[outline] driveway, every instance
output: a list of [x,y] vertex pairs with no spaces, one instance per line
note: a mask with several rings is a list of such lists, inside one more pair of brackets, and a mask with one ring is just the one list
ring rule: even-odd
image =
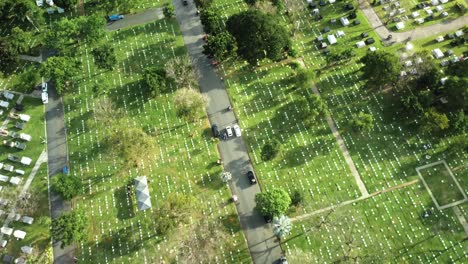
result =
[[137,25],[145,24],[150,22],[164,18],[163,11],[162,13],[162,8],[151,8],[153,9],[148,9],[143,12],[135,14],[125,15],[124,19],[107,23],[106,28],[106,30],[111,31],[117,30],[122,28],[131,27]]
[[[46,107],[46,123],[47,145],[48,160],[49,176],[49,180],[56,175],[62,172],[62,168],[68,164],[68,152],[66,138],[66,131],[64,121],[64,111],[62,99],[57,94],[54,88],[49,83],[48,87],[49,97],[49,101]],[[69,203],[63,201],[60,196],[55,194],[49,190],[50,206],[50,213],[52,220],[58,217],[65,211],[70,211],[71,208]],[[53,243],[53,248],[54,264],[66,264],[73,263],[74,251],[74,247],[67,247],[63,249],[60,248],[60,243]]]
[[[219,147],[221,156],[225,165],[225,169],[232,173],[232,180],[230,185],[232,193],[237,195],[239,199],[237,209],[242,229],[247,240],[252,259],[254,263],[275,263],[279,258],[281,254],[281,250],[277,241],[272,232],[271,225],[266,224],[262,216],[254,209],[255,205],[254,199],[255,195],[260,192],[259,186],[250,184],[245,174],[251,168],[250,161],[245,143],[242,137],[234,137],[225,141],[221,141]],[[176,11],[176,17],[184,37],[185,44],[191,57],[195,60],[194,65],[198,70],[200,74],[199,84],[202,92],[210,99],[206,108],[211,124],[217,124],[221,131],[228,125],[232,125],[237,123],[236,119],[232,111],[227,111],[230,101],[227,92],[223,83],[211,65],[209,60],[202,53],[203,37],[203,30],[199,18],[196,14],[196,8],[191,0],[188,6],[183,6],[181,0],[173,0]]]

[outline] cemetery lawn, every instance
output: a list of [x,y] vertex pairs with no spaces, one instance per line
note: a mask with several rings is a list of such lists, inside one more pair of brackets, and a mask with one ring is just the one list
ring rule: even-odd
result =
[[[419,1],[408,0],[399,0],[400,8],[404,8],[405,12],[401,15],[397,15],[394,17],[402,17],[406,16],[408,19],[407,21],[401,20],[405,25],[405,28],[401,30],[396,30],[396,24],[399,22],[394,22],[392,18],[391,20],[384,9],[384,7],[392,5],[392,9],[395,2],[389,2],[385,4],[378,4],[373,6],[373,7],[377,14],[384,24],[387,23],[386,27],[391,31],[397,32],[408,31],[418,27],[422,27],[430,25],[439,23],[443,23],[447,21],[453,20],[459,17],[463,16],[463,14],[457,6],[457,4],[460,4],[466,8],[468,8],[468,4],[463,0],[452,0],[444,4],[439,4],[445,8],[442,12],[437,12],[436,6],[432,6],[431,1],[425,1],[425,3],[429,4],[429,9],[433,11],[433,18],[431,19],[424,9],[418,9],[416,5],[422,2]],[[412,16],[412,12],[418,12],[419,14],[418,18],[422,18],[426,21],[419,25]],[[448,12],[448,16],[444,18],[441,14],[444,12]],[[399,8],[394,9],[398,10]]]
[[[298,111],[293,102],[298,96],[290,81],[293,71],[291,61],[297,61],[316,74],[315,82],[343,139],[369,193],[377,192],[418,179],[416,167],[444,159],[462,186],[466,186],[466,155],[458,150],[446,149],[451,133],[436,136],[447,140],[438,141],[435,135],[425,135],[420,133],[416,125],[419,120],[413,120],[398,109],[392,91],[378,91],[366,89],[358,71],[363,66],[358,61],[368,50],[369,46],[359,49],[355,48],[355,43],[362,40],[360,34],[366,32],[377,41],[371,45],[379,49],[385,49],[361,12],[357,10],[357,18],[362,23],[343,27],[339,21],[340,17],[347,15],[342,1],[320,8],[321,21],[316,21],[304,2],[304,7],[297,14],[296,21],[287,25],[290,32],[301,21],[293,40],[294,46],[301,58],[276,62],[262,62],[258,68],[252,68],[238,60],[225,62],[220,68],[246,140],[262,188],[283,187],[287,192],[297,189],[305,195],[304,205],[287,214],[292,217],[360,196],[359,192],[327,123],[323,119],[309,127],[297,118]],[[456,261],[467,254],[462,244],[464,231],[451,209],[438,211],[423,184],[419,183],[340,208],[342,218],[333,217],[330,225],[323,225],[308,237],[300,234],[302,229],[320,222],[313,218],[294,223],[292,234],[282,240],[291,263],[327,263],[342,257],[346,239],[352,239],[357,246],[344,249],[351,256],[364,256],[377,262],[383,256],[387,257],[389,262],[396,257],[405,262]],[[326,39],[327,35],[336,33],[339,29],[345,32],[345,36],[337,39],[338,43],[327,47],[331,53],[338,53],[351,48],[356,54],[350,62],[327,66],[326,58],[315,39],[321,35]],[[264,143],[272,138],[276,138],[282,142],[285,148],[281,157],[272,162],[263,162],[260,158],[260,150]],[[354,132],[349,121],[361,111],[373,115],[374,127],[370,133]],[[234,4],[227,1],[214,3],[225,18],[246,8],[242,2]],[[386,49],[390,51],[401,51],[402,45],[395,45]],[[458,207],[466,217],[468,211],[466,203]],[[415,51],[430,48],[415,42]],[[428,210],[432,212],[429,218],[421,219],[421,214]],[[463,48],[455,48],[454,53],[459,56]],[[331,28],[329,33],[321,33],[325,27]],[[336,24],[330,24],[331,18],[338,19]],[[435,249],[440,250],[437,254],[430,253]],[[287,21],[288,17],[282,15],[283,21]],[[376,256],[374,252],[383,252]]]
[[[105,71],[95,68],[90,47],[81,46],[76,55],[82,63],[82,71],[70,94],[65,95],[65,115],[67,128],[70,160],[70,173],[81,178],[84,184],[83,196],[74,200],[74,208],[83,208],[90,221],[87,240],[78,246],[80,263],[101,263],[114,262],[150,263],[169,262],[184,258],[183,252],[188,248],[203,255],[203,261],[219,261],[233,263],[251,263],[250,256],[238,220],[234,204],[226,203],[231,194],[228,188],[220,179],[221,167],[217,165],[218,155],[215,142],[211,137],[210,128],[206,117],[194,123],[188,123],[177,117],[173,102],[175,87],[171,87],[171,92],[162,94],[151,100],[142,78],[143,71],[149,66],[162,66],[172,57],[187,54],[176,21],[163,19],[141,26],[108,33],[106,39],[115,49],[119,63],[113,71]],[[163,236],[157,234],[155,227],[157,209],[172,192],[194,196],[198,202],[195,215],[188,218],[189,224],[185,224]],[[146,156],[136,154],[131,164],[126,162],[117,150],[118,146],[110,145],[107,137],[110,131],[120,132],[127,129],[142,130],[155,144],[155,148]],[[133,178],[143,175],[148,176],[149,190],[153,209],[138,211],[134,195]],[[103,124],[95,119],[96,109],[106,96],[113,101],[118,123]],[[198,233],[192,229],[202,224],[208,224],[210,228],[208,233]],[[131,197],[125,192],[129,183],[131,187]]]
[[30,225],[20,222],[11,222],[10,226],[14,229],[19,229],[25,231],[27,234],[23,240],[17,240],[11,237],[7,245],[7,253],[16,256],[21,255],[21,246],[32,246],[35,253],[44,254],[48,255],[47,262],[41,262],[44,263],[52,263],[52,248],[50,232],[50,217],[48,191],[48,177],[47,164],[43,163],[39,168],[32,182],[28,191],[31,195],[31,200],[33,200],[34,208],[25,214],[23,214],[34,218],[34,222]]
[[421,176],[434,196],[439,206],[443,206],[451,203],[459,201],[464,199],[463,194],[456,184],[453,178],[450,174],[446,167],[442,164],[438,164],[433,166],[418,170]]

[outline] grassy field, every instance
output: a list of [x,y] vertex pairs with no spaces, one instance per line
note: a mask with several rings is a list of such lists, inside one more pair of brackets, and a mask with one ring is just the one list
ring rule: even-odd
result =
[[[180,193],[194,196],[199,202],[199,211],[204,217],[204,222],[214,226],[213,235],[205,244],[196,244],[190,248],[205,254],[204,260],[243,263],[250,263],[250,257],[237,219],[235,207],[227,203],[230,193],[219,177],[222,170],[216,163],[218,157],[215,142],[211,140],[207,118],[193,123],[188,123],[177,117],[174,109],[172,92],[150,99],[142,81],[142,73],[145,68],[155,65],[163,65],[169,59],[186,53],[177,25],[174,20],[161,20],[146,25],[110,33],[106,36],[116,50],[119,63],[115,71],[102,71],[95,68],[89,47],[81,47],[77,56],[82,62],[82,71],[71,93],[65,97],[65,106],[70,154],[70,172],[84,181],[83,198],[75,201],[74,208],[83,208],[91,220],[88,240],[79,246],[79,258],[82,263],[128,262],[133,263],[181,260],[185,258],[184,245],[193,234],[188,233],[187,227],[182,227],[166,236],[158,236],[154,228],[155,210],[138,212],[134,197],[126,195],[126,187],[136,176],[146,175],[150,181],[149,187],[153,208],[159,207],[170,193]],[[134,129],[141,129],[154,140],[156,148],[151,156],[136,156],[139,166],[127,165],[106,142],[106,130],[122,129],[122,125]],[[111,98],[119,112],[120,126],[107,127],[94,119],[94,110],[104,95]],[[103,93],[97,94],[94,90],[95,85],[101,87]],[[194,218],[190,226],[200,224]]]
[[[400,7],[396,8],[393,1],[383,4],[374,5],[373,7],[379,17],[389,30],[397,32],[413,30],[415,28],[439,23],[443,23],[457,18],[463,15],[457,5],[458,4],[468,7],[467,3],[462,0],[453,0],[441,5],[445,9],[441,12],[436,11],[436,6],[432,6],[431,1],[407,0],[400,0]],[[428,10],[433,11],[433,15],[429,16],[424,9],[418,9],[416,5],[423,2],[428,4]],[[405,28],[401,30],[397,30],[396,25],[398,22],[393,21],[393,19],[398,17],[405,24]],[[420,24],[416,22],[412,15],[413,11],[419,14],[416,19],[420,18],[424,19],[424,23]],[[399,15],[396,11],[401,8],[405,8],[405,12]],[[390,18],[389,14],[393,11],[392,10],[396,12],[396,15]],[[442,12],[447,12],[449,16],[443,17]],[[389,8],[388,12],[383,8]]]
[[[423,135],[416,127],[417,122],[396,108],[395,97],[392,93],[365,89],[359,70],[362,65],[356,60],[369,51],[368,47],[357,49],[354,44],[361,40],[361,33],[366,32],[375,39],[374,47],[402,53],[403,44],[384,48],[359,10],[356,15],[361,24],[344,27],[339,22],[332,24],[330,19],[338,19],[347,13],[342,2],[320,8],[320,14],[325,18],[316,22],[311,11],[304,6],[288,26],[291,32],[299,25],[293,39],[295,49],[301,57],[297,59],[316,74],[315,82],[366,186],[370,194],[417,179],[416,167],[440,160],[445,159],[462,186],[466,186],[468,171],[465,166],[467,157],[464,152],[447,150],[446,142],[438,140],[451,135]],[[225,80],[250,149],[256,171],[263,188],[282,187],[289,191],[298,189],[305,194],[305,205],[289,215],[294,216],[359,196],[359,192],[327,123],[322,120],[311,126],[307,126],[295,117],[299,110],[293,104],[299,95],[291,86],[290,78],[294,75],[289,59],[278,63],[264,62],[256,69],[249,68],[245,63],[239,61],[224,63],[220,70],[225,76]],[[294,224],[294,232],[285,239],[283,244],[292,263],[326,263],[343,258],[344,254],[349,254],[349,259],[358,257],[362,263],[380,262],[383,257],[390,263],[396,256],[401,263],[451,262],[462,259],[467,254],[462,242],[464,230],[450,208],[439,212],[421,182],[409,187],[347,206],[332,214],[329,223],[320,225],[320,219],[312,218]],[[327,65],[326,58],[315,39],[321,35],[325,38],[339,30],[344,31],[345,37],[337,38],[338,43],[327,47],[333,54],[352,48],[356,58],[348,63],[335,66]],[[259,157],[260,149],[264,142],[272,137],[279,139],[286,147],[279,161],[264,163]],[[356,133],[351,128],[349,120],[362,110],[373,115],[375,127],[370,133]],[[244,4],[224,1],[215,3],[222,15],[235,13],[245,8]],[[421,43],[430,43],[429,39],[415,42],[415,51],[435,48]],[[304,231],[317,224],[312,234],[304,235]],[[430,211],[429,219],[420,217],[424,211]],[[456,47],[454,53],[460,55],[464,47]],[[466,217],[467,207],[463,203],[460,208]],[[330,27],[330,33],[321,33],[325,27]],[[287,21],[288,17],[282,16],[283,21]]]

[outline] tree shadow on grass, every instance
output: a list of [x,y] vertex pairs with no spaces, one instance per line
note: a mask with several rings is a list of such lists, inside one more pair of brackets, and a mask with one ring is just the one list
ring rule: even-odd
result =
[[[133,186],[131,185],[125,185],[115,189],[113,193],[117,209],[118,209],[117,214],[117,218],[121,220],[129,219],[134,217],[135,215],[135,210],[133,204],[133,198],[135,195],[135,191]],[[130,205],[128,205],[127,200],[129,201]]]
[[241,230],[239,222],[237,216],[238,218],[237,214],[233,214],[235,213],[227,215],[226,215],[222,217],[221,222],[222,224],[226,229],[229,232],[237,233],[238,232]]
[[204,173],[202,179],[197,181],[196,183],[199,187],[204,188],[209,188],[214,190],[218,190],[224,187],[225,185],[220,176],[221,175],[215,174],[208,174],[210,175],[205,174]]

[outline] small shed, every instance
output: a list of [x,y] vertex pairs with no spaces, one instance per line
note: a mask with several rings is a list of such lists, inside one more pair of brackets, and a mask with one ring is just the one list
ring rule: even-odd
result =
[[136,195],[138,208],[140,211],[148,209],[152,207],[146,176],[135,177],[135,181]]
[[11,177],[9,182],[14,185],[19,185],[21,182],[21,178],[17,177]]
[[442,12],[444,9],[444,7],[440,5],[439,4],[436,8],[437,13],[438,12]]
[[439,0],[431,0],[431,4],[434,6],[440,5],[439,4]]
[[438,59],[443,58],[444,56],[443,52],[438,48],[436,50],[435,48],[432,52],[435,58]]
[[30,165],[32,161],[32,159],[28,157],[22,157],[20,161],[21,164],[26,165]]
[[32,247],[28,246],[23,246],[22,248],[21,246],[21,251],[26,254],[28,254],[28,255],[32,253],[33,249]]
[[400,30],[405,28],[405,26],[403,22],[398,22],[396,25],[397,30]]
[[365,47],[366,45],[364,41],[360,41],[356,43],[356,47],[359,48]]
[[340,37],[345,36],[345,35],[344,31],[340,30],[338,30],[336,34],[336,37]]
[[415,18],[419,17],[419,12],[417,11],[413,12],[412,11],[411,15],[414,19]]
[[8,108],[9,104],[10,103],[2,100],[0,100],[0,107],[7,108]]
[[8,182],[9,181],[9,177],[4,175],[1,175],[0,173],[0,182]]
[[6,90],[3,94],[3,95],[6,99],[11,100],[14,98],[14,94],[13,94],[9,92],[6,92]]
[[29,141],[27,142],[31,141],[32,138],[31,135],[23,133],[20,133],[19,138],[25,141]]
[[449,0],[439,0],[440,3],[443,4],[447,3]]
[[26,114],[19,114],[19,119],[25,122],[28,122],[30,120],[30,116]]
[[436,41],[440,43],[440,42],[444,41],[444,37],[442,36],[438,36],[436,39]]
[[419,24],[423,24],[425,20],[422,18],[418,18],[414,20]]
[[21,221],[24,223],[31,225],[33,222],[34,218],[27,216],[23,216]]
[[331,34],[327,36],[327,38],[330,44],[332,45],[336,43],[337,43],[337,41],[334,35]]
[[1,233],[9,236],[10,235],[13,233],[13,229],[8,227],[3,226],[3,227],[0,228],[0,231]]
[[371,46],[369,49],[369,51],[373,52],[377,50],[376,49],[374,46]]
[[340,23],[341,22],[343,26],[348,26],[350,24],[349,20],[345,17],[341,17],[340,19]]
[[428,16],[432,16],[433,15],[433,11],[431,9],[427,9],[425,10]]
[[459,30],[455,32],[455,36],[458,37],[460,37],[464,35],[464,32],[461,30]]

